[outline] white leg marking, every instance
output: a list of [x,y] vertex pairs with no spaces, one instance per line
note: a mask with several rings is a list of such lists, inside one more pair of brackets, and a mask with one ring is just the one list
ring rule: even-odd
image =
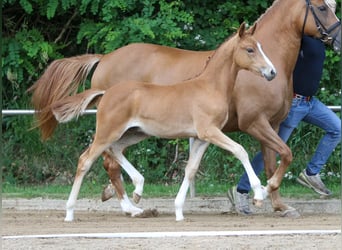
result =
[[113,150],[112,152],[117,161],[127,173],[130,177],[135,187],[135,188],[134,192],[139,195],[142,196],[144,183],[144,178],[136,169],[127,159],[119,150],[116,150],[115,144],[113,144],[112,149]]
[[212,143],[220,147],[233,153],[242,163],[245,169],[249,179],[252,188],[254,192],[254,199],[259,200],[263,200],[267,193],[261,185],[261,183],[259,179],[256,175],[250,163],[248,155],[245,149],[239,144],[228,137],[221,131],[215,128],[209,131],[210,137],[208,135],[208,140]]
[[183,212],[183,208],[186,197],[186,194],[190,184],[189,181],[190,180],[186,177],[184,177],[182,184],[178,193],[175,200],[175,209],[176,221],[180,221],[184,220]]
[[133,217],[137,215],[142,213],[143,211],[143,209],[136,207],[131,203],[126,193],[125,193],[122,200],[120,200],[120,205],[122,209],[122,211],[129,214]]
[[[87,162],[87,163],[83,165],[86,165],[86,167],[84,171],[82,171],[80,175],[75,177],[75,178],[68,200],[66,204],[66,216],[64,220],[64,221],[69,222],[73,221],[74,219],[74,209],[76,202],[80,189],[84,176],[87,172],[89,169],[91,165],[91,162]],[[81,158],[80,161],[82,161]]]
[[117,161],[127,173],[130,177],[135,187],[134,193],[140,196],[141,197],[143,192],[144,178],[136,169],[127,159],[122,153],[124,149],[131,145],[133,145],[143,140],[144,139],[150,137],[146,135],[141,133],[128,132],[124,134],[120,140],[112,144],[111,148],[111,152],[116,159]]
[[80,156],[77,167],[77,171],[73,185],[66,206],[66,214],[65,221],[70,222],[68,221],[73,221],[74,217],[74,209],[81,185],[84,177],[89,170],[93,163],[95,159],[97,159],[104,150],[106,148],[100,145],[95,146],[95,142]]
[[193,179],[198,169],[200,162],[205,151],[209,145],[209,143],[198,139],[194,139],[191,149],[188,163],[185,169],[185,176],[183,180],[182,184],[178,193],[175,200],[175,207],[176,221],[180,221],[184,220],[183,212],[183,208],[185,201],[187,192],[189,188],[190,183]]

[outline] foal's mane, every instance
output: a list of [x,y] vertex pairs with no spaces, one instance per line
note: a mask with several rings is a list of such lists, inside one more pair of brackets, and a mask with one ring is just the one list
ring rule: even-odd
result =
[[196,79],[194,78],[196,78],[202,74],[206,69],[209,63],[215,55],[218,49],[231,39],[232,37],[236,35],[236,32],[232,33],[229,37],[228,35],[228,39],[227,37],[224,42],[218,45],[218,46],[214,51],[212,55],[208,56],[208,57],[205,64],[204,68],[198,73],[194,76],[186,80]]
[[[205,70],[207,67],[207,66],[211,60],[215,55],[218,49],[234,36],[237,33],[235,32],[233,33],[225,39],[225,41],[219,45],[218,46],[214,51],[212,55],[211,55],[207,58],[206,63],[204,67],[199,73],[192,77],[185,80],[190,80],[196,78],[202,74]],[[275,0],[272,4],[272,5],[268,7],[264,13],[255,21],[251,27],[257,22],[259,27],[261,24],[258,23],[261,23],[262,23],[265,18],[263,17],[270,15],[274,15],[273,10],[275,5],[279,4],[279,0]],[[239,28],[235,28],[236,30]]]

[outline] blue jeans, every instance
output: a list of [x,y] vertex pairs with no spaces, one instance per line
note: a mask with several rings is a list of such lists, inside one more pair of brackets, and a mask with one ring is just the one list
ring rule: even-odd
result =
[[[286,142],[295,128],[296,128],[301,121],[317,126],[323,129],[326,133],[320,141],[315,152],[306,168],[311,174],[315,174],[319,173],[335,148],[341,140],[341,120],[336,114],[325,105],[317,99],[313,97],[310,101],[294,98],[292,102],[292,105],[287,118],[281,123],[278,134],[283,141]],[[254,170],[258,176],[264,167],[262,154],[260,151],[254,158],[251,163]],[[240,179],[237,189],[243,191],[250,191],[251,188],[247,174],[245,172]]]

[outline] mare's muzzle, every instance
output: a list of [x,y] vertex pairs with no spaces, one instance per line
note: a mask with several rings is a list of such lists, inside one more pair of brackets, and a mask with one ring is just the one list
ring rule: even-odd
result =
[[337,52],[339,52],[341,48],[341,24],[340,22],[336,22],[336,23],[327,29],[323,30],[323,31],[321,30],[322,37],[321,40],[325,43],[332,45],[334,50]]
[[340,24],[338,30],[332,38],[332,43],[331,43],[335,51],[337,52],[341,50],[341,26]]

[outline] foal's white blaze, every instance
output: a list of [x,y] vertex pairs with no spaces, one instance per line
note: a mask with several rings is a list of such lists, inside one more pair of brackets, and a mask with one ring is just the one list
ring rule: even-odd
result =
[[270,81],[271,80],[274,78],[277,72],[276,69],[270,59],[267,57],[262,49],[261,45],[258,41],[257,43],[257,46],[261,54],[268,65],[270,67],[266,68],[262,68],[261,71],[261,72],[266,79]]

